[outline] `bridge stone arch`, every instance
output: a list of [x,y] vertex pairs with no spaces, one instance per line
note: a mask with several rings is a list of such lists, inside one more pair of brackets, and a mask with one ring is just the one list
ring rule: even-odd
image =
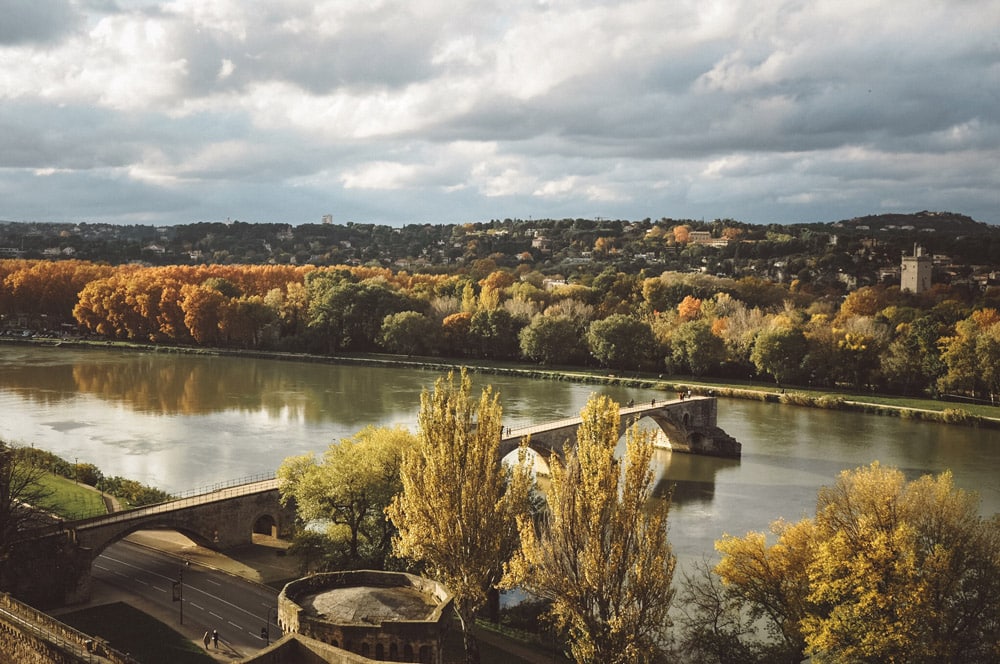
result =
[[[620,432],[624,433],[625,429],[640,419],[649,419],[661,430],[669,443],[669,449],[678,452],[732,458],[740,458],[742,445],[717,425],[717,399],[710,397],[693,397],[687,399],[672,401],[653,401],[649,404],[622,407],[620,411]],[[529,434],[528,447],[547,459],[553,454],[562,455],[565,445],[575,443],[577,430],[583,420],[578,417],[537,426],[513,430],[501,440],[500,453],[502,458],[518,448],[521,439]]]
[[[64,581],[62,589],[53,589],[52,594],[62,594],[51,601],[62,603],[77,603],[89,599],[91,587],[91,568],[94,561],[107,547],[137,531],[157,528],[174,530],[209,548],[223,550],[252,543],[254,533],[266,526],[269,534],[279,536],[292,533],[295,516],[294,509],[281,504],[276,479],[266,480],[152,506],[61,524],[37,535],[41,538],[63,538],[62,556],[47,563],[63,571],[70,570],[70,575],[62,574]],[[39,576],[47,575],[46,564],[34,568]]]

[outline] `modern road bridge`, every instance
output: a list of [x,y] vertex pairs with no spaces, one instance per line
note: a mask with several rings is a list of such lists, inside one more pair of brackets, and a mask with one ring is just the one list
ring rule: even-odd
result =
[[[254,532],[276,536],[290,534],[295,517],[294,510],[281,504],[277,479],[272,476],[258,477],[217,485],[205,491],[163,503],[91,518],[54,524],[38,531],[32,542],[37,554],[49,553],[50,565],[37,560],[27,568],[38,570],[23,580],[28,586],[28,595],[38,595],[43,588],[49,601],[57,603],[73,603],[87,600],[90,593],[90,572],[93,561],[104,549],[135,531],[158,528],[175,530],[210,548],[223,550],[251,543]],[[23,595],[15,589],[14,595]]]

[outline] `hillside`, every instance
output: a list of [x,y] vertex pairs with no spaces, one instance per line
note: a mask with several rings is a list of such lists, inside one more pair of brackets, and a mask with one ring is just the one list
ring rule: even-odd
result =
[[828,226],[839,229],[850,229],[862,231],[909,231],[946,233],[955,236],[989,233],[993,227],[958,213],[921,211],[914,213],[891,213],[858,217],[852,219],[833,222]]

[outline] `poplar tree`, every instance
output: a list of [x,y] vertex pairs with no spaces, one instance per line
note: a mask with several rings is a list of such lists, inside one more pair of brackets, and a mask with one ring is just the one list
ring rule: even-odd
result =
[[530,483],[530,469],[524,445],[520,451],[518,464],[510,470],[504,466],[499,452],[503,426],[499,396],[486,386],[477,403],[470,398],[471,382],[464,369],[457,384],[452,373],[436,381],[433,391],[422,392],[416,445],[406,453],[401,468],[402,489],[386,511],[399,531],[392,545],[397,556],[423,563],[429,573],[446,585],[453,595],[464,635],[467,663],[478,664],[480,651],[473,631],[475,612],[486,603],[488,594],[502,579],[503,567],[517,548],[517,517],[527,512]]
[[507,586],[521,585],[530,592],[552,602],[551,614],[558,627],[569,630],[571,654],[578,663],[609,664],[664,662],[669,608],[674,594],[672,583],[676,560],[667,538],[668,500],[651,500],[654,476],[650,466],[653,449],[653,435],[634,426],[627,429],[625,457],[616,460],[614,453],[619,439],[619,406],[606,397],[595,396],[584,407],[575,447],[567,446],[564,464],[554,457],[550,463],[551,481],[546,491],[549,509],[538,525],[525,516],[519,519],[521,550],[508,567]]

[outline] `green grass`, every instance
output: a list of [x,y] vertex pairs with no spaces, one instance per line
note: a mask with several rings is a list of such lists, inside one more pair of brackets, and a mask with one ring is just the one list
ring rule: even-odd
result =
[[213,664],[214,660],[190,640],[166,625],[144,613],[123,603],[112,603],[60,616],[60,620],[82,632],[105,640],[112,648],[131,655],[135,660],[144,664]]
[[106,514],[107,510],[100,493],[87,486],[77,483],[71,480],[51,473],[47,473],[40,478],[39,483],[49,495],[42,501],[40,507],[58,515],[63,518],[69,520],[84,518]]

